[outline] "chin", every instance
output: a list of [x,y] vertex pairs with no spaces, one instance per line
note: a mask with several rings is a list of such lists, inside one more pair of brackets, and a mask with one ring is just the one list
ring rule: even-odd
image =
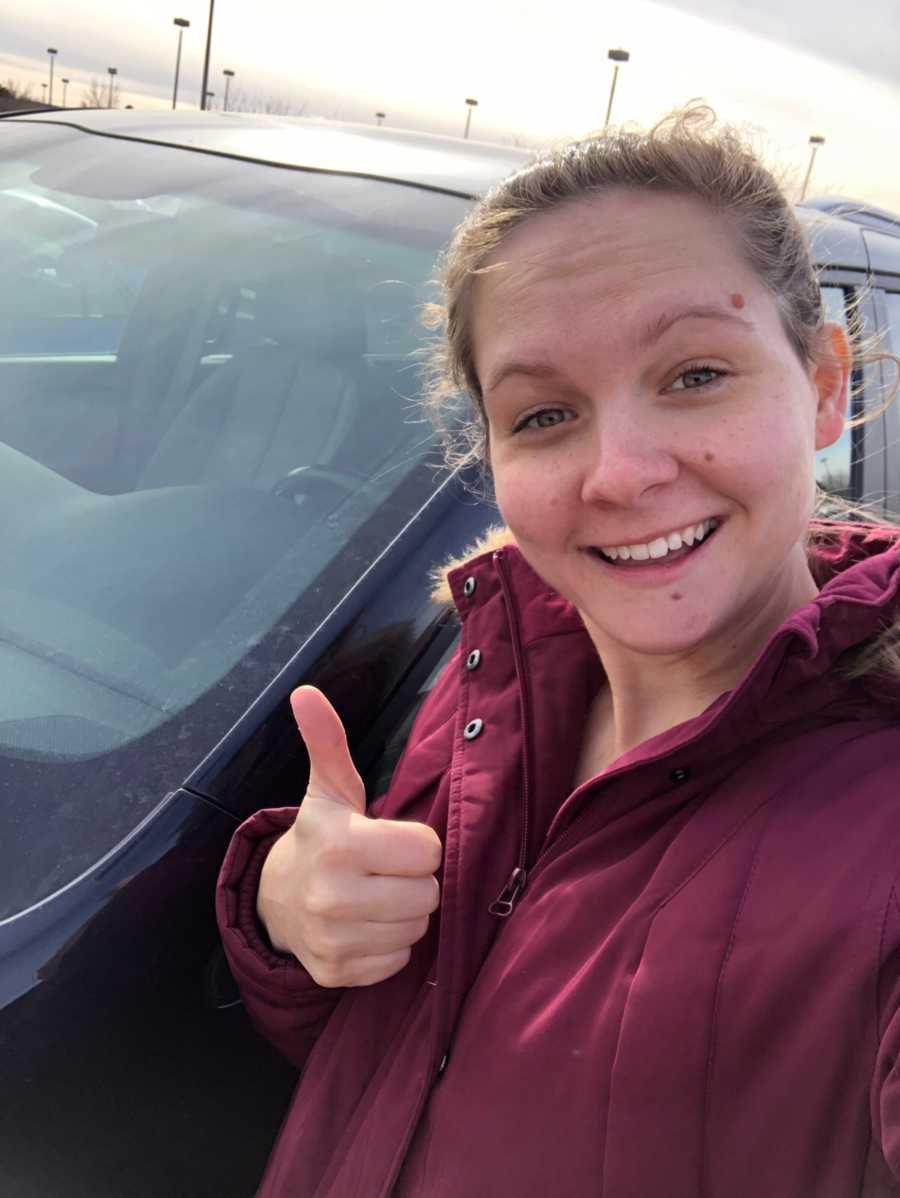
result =
[[[607,622],[592,621],[589,613],[582,612],[585,623],[602,656],[602,646],[606,645],[621,652],[645,656],[674,657],[689,654],[711,640],[720,628],[721,622],[699,613],[693,618],[685,611],[680,620],[661,628],[662,621],[659,616],[645,621],[632,619],[615,628]],[[671,601],[671,606],[676,609],[681,601]]]

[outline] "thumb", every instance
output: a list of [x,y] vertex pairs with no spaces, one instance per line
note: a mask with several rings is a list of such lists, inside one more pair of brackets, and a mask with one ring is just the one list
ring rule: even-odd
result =
[[364,814],[366,807],[364,786],[350,756],[345,731],[339,716],[322,692],[311,686],[302,686],[293,691],[290,698],[293,714],[308,751],[310,762],[310,773],[307,794],[347,806]]

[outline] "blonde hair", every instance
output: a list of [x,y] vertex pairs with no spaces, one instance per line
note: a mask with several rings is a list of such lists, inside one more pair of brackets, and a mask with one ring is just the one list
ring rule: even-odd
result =
[[[801,225],[777,177],[765,166],[745,136],[731,126],[719,124],[712,110],[696,101],[668,115],[646,132],[619,128],[572,142],[536,159],[494,187],[461,223],[441,261],[438,280],[444,303],[426,305],[425,325],[440,334],[427,352],[424,402],[443,437],[448,465],[487,462],[487,430],[480,385],[474,365],[471,320],[472,288],[490,256],[514,229],[535,216],[616,188],[637,188],[696,197],[729,223],[744,257],[776,302],[787,338],[802,362],[812,363],[824,314],[818,281]],[[857,343],[854,364],[894,357]],[[856,312],[851,311],[851,336]]]
[[[473,355],[472,290],[489,257],[517,227],[536,216],[616,188],[649,190],[696,197],[727,223],[744,258],[773,297],[788,341],[804,365],[814,363],[825,318],[817,275],[802,228],[780,181],[765,165],[745,135],[729,125],[721,125],[709,106],[697,100],[667,115],[648,131],[616,128],[572,142],[538,157],[492,189],[461,223],[441,261],[438,281],[444,302],[426,306],[424,324],[438,333],[425,358],[424,402],[443,439],[445,460],[450,467],[477,465],[488,478],[487,424]],[[900,677],[900,631],[889,630],[867,647],[853,668],[853,676],[881,669]],[[859,340],[858,301],[848,313],[856,376],[865,363],[888,359],[900,368],[900,358]],[[873,517],[871,513],[820,491],[818,506],[841,518]],[[896,384],[880,409],[847,421],[849,428],[874,418],[893,400]],[[810,529],[809,548],[824,534]],[[874,522],[892,524],[881,515]]]

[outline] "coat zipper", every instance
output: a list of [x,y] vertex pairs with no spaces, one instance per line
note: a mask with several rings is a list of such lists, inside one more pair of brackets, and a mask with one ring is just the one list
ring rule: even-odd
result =
[[489,913],[500,917],[508,917],[512,912],[519,896],[525,888],[527,881],[527,874],[524,868],[517,866],[513,870],[507,883],[500,895],[490,904]]
[[505,567],[502,549],[495,552],[493,556],[499,576],[510,628],[515,667],[519,685],[520,715],[524,741],[520,808],[521,816],[521,829],[518,858],[506,884],[500,894],[489,906],[489,913],[504,919],[511,915],[519,897],[524,890],[527,882],[526,862],[527,856],[530,799],[531,709],[528,681],[521,641],[518,617]]

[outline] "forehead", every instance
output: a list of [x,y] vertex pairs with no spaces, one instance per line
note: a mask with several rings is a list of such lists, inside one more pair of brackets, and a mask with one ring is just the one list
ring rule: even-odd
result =
[[721,302],[737,292],[748,301],[766,295],[763,286],[741,256],[734,233],[727,221],[694,197],[633,191],[619,191],[600,197],[576,201],[529,219],[513,231],[485,262],[486,271],[476,279],[472,297],[472,330],[477,354],[489,350],[497,338],[526,333],[537,323],[569,328],[582,317],[595,320],[599,308],[605,321],[618,324],[680,302]]

